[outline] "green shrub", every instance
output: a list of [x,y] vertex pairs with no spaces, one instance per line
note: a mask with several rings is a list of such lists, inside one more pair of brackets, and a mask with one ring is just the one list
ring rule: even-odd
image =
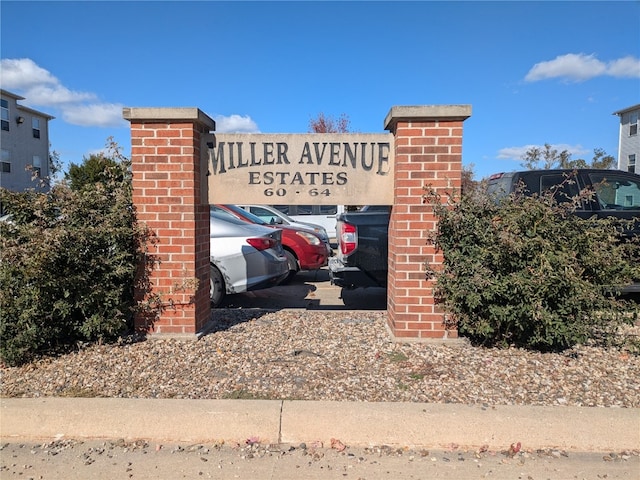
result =
[[99,182],[86,184],[76,190],[62,184],[56,185],[47,193],[0,191],[0,200],[5,211],[11,214],[10,221],[0,222],[1,253],[0,268],[0,357],[7,364],[14,365],[27,361],[39,354],[70,347],[78,342],[110,340],[131,327],[134,304],[134,283],[140,234],[137,230],[131,196],[131,185],[128,161],[119,157],[112,172]]
[[635,316],[629,314],[630,305],[615,298],[616,288],[640,277],[640,258],[638,242],[620,241],[620,221],[583,219],[572,214],[573,209],[582,199],[574,199],[575,203],[557,204],[552,196],[532,197],[513,194],[499,204],[483,195],[468,195],[444,207],[432,193],[426,197],[434,207],[439,220],[439,227],[432,239],[445,258],[442,268],[436,272],[427,264],[428,275],[436,279],[435,297],[449,316],[449,326],[458,328],[460,334],[478,344],[504,346],[512,345],[541,350],[559,350],[594,339],[608,339],[622,323],[633,323]]

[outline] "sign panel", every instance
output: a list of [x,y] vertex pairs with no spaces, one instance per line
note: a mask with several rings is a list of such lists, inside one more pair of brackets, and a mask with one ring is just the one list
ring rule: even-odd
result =
[[209,203],[224,203],[239,204],[250,203],[280,205],[289,204],[352,205],[379,204],[393,204],[393,181],[394,177],[393,134],[216,134],[207,139],[207,170]]

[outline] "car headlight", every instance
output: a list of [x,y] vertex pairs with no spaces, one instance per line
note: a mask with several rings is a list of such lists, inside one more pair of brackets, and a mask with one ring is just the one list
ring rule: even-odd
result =
[[326,231],[326,229],[319,227],[314,227],[313,230],[316,234],[318,236],[322,239],[328,239],[328,235]]
[[296,234],[300,236],[306,240],[309,244],[314,245],[320,245],[323,243],[322,242],[318,236],[312,233],[303,231],[297,231]]

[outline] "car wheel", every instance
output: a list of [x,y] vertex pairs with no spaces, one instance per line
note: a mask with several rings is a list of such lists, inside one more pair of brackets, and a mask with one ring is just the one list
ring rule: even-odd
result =
[[289,273],[285,279],[280,284],[286,284],[291,281],[298,271],[298,262],[296,256],[291,252],[285,249],[284,253],[288,263]]
[[224,298],[226,293],[226,289],[223,277],[219,269],[212,264],[210,267],[210,301],[212,307],[218,307],[221,303]]

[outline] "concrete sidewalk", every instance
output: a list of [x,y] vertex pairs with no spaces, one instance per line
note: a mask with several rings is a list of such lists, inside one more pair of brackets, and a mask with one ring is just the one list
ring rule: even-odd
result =
[[60,438],[91,439],[144,439],[149,441],[202,443],[216,441],[244,443],[247,439],[256,438],[262,443],[295,444],[320,441],[328,445],[333,437],[350,446],[386,445],[407,447],[446,448],[453,444],[466,448],[508,449],[511,444],[518,442],[530,449],[554,448],[578,452],[601,452],[640,449],[640,409],[563,407],[509,406],[488,407],[445,404],[248,400],[123,399],[111,398],[6,398],[0,400],[0,438],[9,442]]

